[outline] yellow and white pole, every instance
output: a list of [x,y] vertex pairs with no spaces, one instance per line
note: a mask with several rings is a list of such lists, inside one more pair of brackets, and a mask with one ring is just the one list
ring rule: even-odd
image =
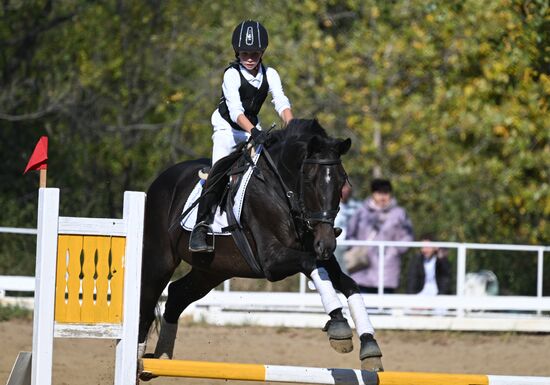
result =
[[274,382],[338,385],[550,385],[550,377],[497,376],[493,375],[432,373],[400,372],[382,372],[378,373],[354,369],[326,368],[250,364],[172,360],[142,359],[141,366],[143,372],[158,376],[197,378],[249,381]]

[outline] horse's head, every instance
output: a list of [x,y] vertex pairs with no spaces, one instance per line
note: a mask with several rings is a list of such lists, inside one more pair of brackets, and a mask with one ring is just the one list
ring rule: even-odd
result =
[[347,152],[351,145],[351,139],[341,140],[325,137],[313,136],[307,145],[307,155],[303,161],[301,169],[301,197],[303,204],[304,221],[313,235],[313,247],[318,259],[325,260],[331,257],[336,247],[336,239],[334,231],[334,221],[338,212],[342,187],[347,179],[347,175],[341,162],[341,156]]

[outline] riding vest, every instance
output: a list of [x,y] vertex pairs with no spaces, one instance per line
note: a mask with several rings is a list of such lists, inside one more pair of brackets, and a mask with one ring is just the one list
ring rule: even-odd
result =
[[[259,89],[250,84],[244,77],[240,70],[240,65],[237,63],[233,63],[226,68],[224,72],[231,68],[236,69],[240,75],[241,83],[239,90],[240,99],[244,109],[244,114],[254,126],[258,123],[258,114],[268,94],[269,88],[265,66],[261,65],[261,69],[263,74],[263,79]],[[244,131],[240,126],[231,120],[225,97],[222,90],[222,93],[218,107],[219,113],[234,129]]]

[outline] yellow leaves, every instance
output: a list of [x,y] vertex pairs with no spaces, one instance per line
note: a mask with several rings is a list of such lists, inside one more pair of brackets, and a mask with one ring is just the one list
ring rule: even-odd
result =
[[347,127],[352,128],[354,128],[358,126],[362,119],[359,115],[349,115],[346,120],[346,123]]
[[491,51],[492,50],[491,45],[486,42],[482,42],[479,46],[479,50],[480,54],[485,55],[489,54]]
[[475,92],[475,88],[470,84],[469,84],[465,86],[463,90],[464,94],[465,97],[467,98],[471,96]]
[[500,61],[493,61],[484,66],[483,67],[483,73],[486,78],[493,81],[505,83],[509,82],[509,76],[507,72],[507,66]]
[[380,16],[380,11],[377,6],[373,6],[370,10],[370,14],[371,18],[376,19]]
[[177,102],[181,101],[184,97],[184,93],[182,91],[178,91],[172,94],[167,97],[167,102]]
[[312,0],[308,0],[303,3],[303,5],[304,9],[310,13],[315,13],[319,11],[319,5],[318,1]]
[[497,125],[493,127],[493,133],[497,136],[505,137],[506,139],[509,135],[509,132],[507,128],[505,126],[501,125]]
[[539,81],[542,86],[544,91],[547,94],[545,95],[550,95],[550,76],[549,76],[546,74],[541,74],[539,78]]
[[391,142],[386,144],[386,149],[387,153],[389,156],[393,156],[396,155],[400,147],[399,143],[395,142]]

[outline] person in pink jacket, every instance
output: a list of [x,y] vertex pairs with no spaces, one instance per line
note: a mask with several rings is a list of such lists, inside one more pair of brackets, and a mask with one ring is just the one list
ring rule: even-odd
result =
[[[348,222],[346,239],[353,240],[398,241],[413,241],[413,231],[412,224],[404,208],[400,207],[392,194],[392,186],[390,181],[385,179],[374,179],[371,184],[371,195]],[[344,261],[349,274],[356,281],[362,293],[378,293],[378,268],[379,264],[378,247],[371,247],[356,247],[354,252],[345,254]],[[408,249],[404,247],[386,247],[384,255],[384,293],[393,293],[399,285],[399,279],[401,267],[401,256]]]

